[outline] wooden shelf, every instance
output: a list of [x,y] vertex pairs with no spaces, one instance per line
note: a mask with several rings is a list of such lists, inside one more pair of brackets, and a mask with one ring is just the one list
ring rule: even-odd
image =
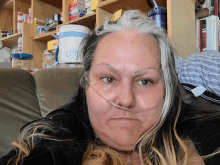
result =
[[[108,1],[104,1],[99,4],[98,7],[112,14],[121,9],[123,10],[134,9],[138,9],[145,13],[149,12],[151,9],[148,5],[146,1],[147,0],[135,0],[135,4],[133,1],[129,0],[106,0]],[[166,0],[157,0],[157,4],[158,4],[166,6],[167,5]]]
[[54,34],[55,35],[56,34],[56,30],[53,30],[53,31],[40,35],[36,36],[32,38],[34,41],[38,41],[41,42],[46,43],[51,40],[56,39],[51,35]]
[[61,9],[62,7],[62,0],[51,0],[53,1],[49,0],[39,0],[42,2],[46,3],[50,5]]
[[64,26],[62,25],[75,24],[82,25],[88,27],[90,29],[94,30],[95,26],[96,18],[96,14],[94,11],[94,13],[75,19],[77,20],[66,22],[68,23],[63,24],[58,26],[57,29],[59,29],[59,27]]
[[4,47],[9,47],[10,49],[12,43],[13,44],[17,44],[19,38],[21,33],[17,33],[15,34],[14,34],[10,36],[5,37],[1,39],[0,38],[0,42],[1,40]]
[[4,6],[4,8],[9,10],[13,10],[13,1],[15,0],[9,0],[9,2],[8,0]]
[[31,0],[19,0],[20,2],[25,3],[31,5]]
[[198,1],[199,0],[195,0],[195,6],[199,6],[203,9],[202,10],[195,13],[196,17],[198,18],[196,19],[199,19],[210,16],[209,12],[204,9]]

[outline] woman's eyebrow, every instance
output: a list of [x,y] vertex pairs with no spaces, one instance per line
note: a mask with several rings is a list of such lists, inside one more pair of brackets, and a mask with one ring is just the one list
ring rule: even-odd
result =
[[[147,68],[133,72],[136,74],[137,74],[145,70],[149,69],[153,69],[157,70],[158,69],[151,67],[149,67]],[[111,65],[107,63],[101,63],[96,66],[101,65],[106,65],[110,67],[116,71],[119,72],[118,70]]]
[[152,67],[150,67],[137,71],[135,71],[135,74],[137,74],[145,70],[152,69],[158,70],[157,69]]

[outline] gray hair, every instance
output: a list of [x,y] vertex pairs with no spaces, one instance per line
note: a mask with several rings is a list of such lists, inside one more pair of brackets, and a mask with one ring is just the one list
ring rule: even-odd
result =
[[178,77],[175,68],[174,54],[174,50],[169,40],[165,30],[161,28],[156,25],[155,21],[145,15],[138,10],[129,10],[124,12],[120,18],[115,22],[111,22],[109,17],[105,18],[104,25],[99,28],[94,30],[91,34],[85,41],[83,44],[84,48],[82,53],[83,59],[84,70],[80,82],[81,86],[84,87],[88,82],[84,79],[89,75],[90,69],[94,55],[96,49],[98,44],[102,38],[111,33],[118,32],[128,29],[132,28],[137,30],[141,33],[151,36],[156,40],[159,46],[160,51],[161,69],[161,74],[163,82],[165,86],[164,102],[161,114],[157,122],[151,130],[150,130],[141,137],[140,140],[145,141],[144,143],[145,145],[152,135],[159,129],[164,122],[173,104],[174,97],[177,90],[178,82]]

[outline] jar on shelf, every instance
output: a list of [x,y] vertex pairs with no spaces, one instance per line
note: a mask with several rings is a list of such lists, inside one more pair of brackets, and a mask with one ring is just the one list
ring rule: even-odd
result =
[[26,70],[33,71],[34,67],[33,59],[33,55],[24,53],[15,53],[17,54],[12,54],[12,67],[15,68],[25,69]]
[[43,59],[42,64],[42,68],[46,69],[44,68],[50,68],[55,62],[55,57],[53,53],[49,52],[47,51],[49,50],[44,50],[42,57],[42,61]]

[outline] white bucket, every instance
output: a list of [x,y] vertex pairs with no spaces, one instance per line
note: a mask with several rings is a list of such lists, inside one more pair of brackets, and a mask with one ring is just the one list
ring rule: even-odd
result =
[[82,63],[82,57],[78,57],[78,54],[77,56],[79,46],[84,38],[89,34],[90,30],[90,29],[84,26],[80,25],[64,25],[59,28],[59,37],[58,35],[59,43],[59,49],[58,62],[61,63]]

